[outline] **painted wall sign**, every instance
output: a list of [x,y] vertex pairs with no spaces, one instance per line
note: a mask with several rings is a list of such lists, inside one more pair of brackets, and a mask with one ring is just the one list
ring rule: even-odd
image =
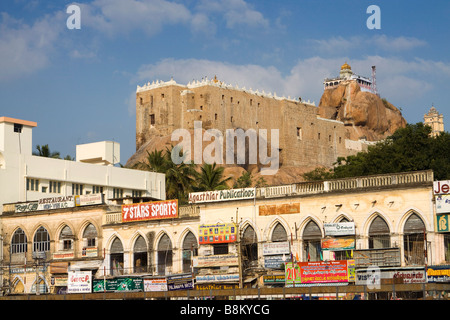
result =
[[189,203],[200,203],[222,201],[243,200],[254,199],[256,195],[256,188],[242,188],[240,189],[218,190],[210,191],[189,193]]

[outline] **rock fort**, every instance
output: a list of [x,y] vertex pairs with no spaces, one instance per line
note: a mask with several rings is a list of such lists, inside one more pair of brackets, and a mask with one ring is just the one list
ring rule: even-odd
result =
[[[169,81],[157,81],[136,87],[136,153],[127,161],[127,166],[131,166],[137,162],[145,160],[146,152],[178,144],[178,141],[171,141],[171,133],[180,128],[194,131],[194,121],[201,121],[203,130],[216,129],[224,134],[227,129],[279,130],[279,151],[280,169],[275,177],[268,177],[268,183],[288,183],[301,180],[300,174],[320,166],[332,167],[338,157],[344,157],[365,150],[370,143],[381,140],[406,124],[399,110],[373,93],[361,89],[356,79],[343,79],[336,85],[325,90],[318,107],[313,103],[256,90],[237,87],[223,82],[215,78],[210,80],[194,81],[184,85],[176,83],[173,79]],[[259,164],[254,166],[227,166],[229,175],[237,177],[244,168],[257,174],[261,168]],[[270,135],[267,142],[270,146]]]

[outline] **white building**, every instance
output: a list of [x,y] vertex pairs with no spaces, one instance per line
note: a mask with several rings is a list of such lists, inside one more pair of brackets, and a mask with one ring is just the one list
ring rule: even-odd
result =
[[47,198],[103,193],[105,203],[111,203],[113,199],[129,197],[147,197],[151,199],[165,199],[165,174],[115,167],[114,164],[120,162],[120,145],[115,142],[106,141],[82,145],[78,145],[76,149],[76,161],[73,161],[36,156],[32,154],[32,129],[37,126],[36,122],[22,120],[5,117],[0,117],[0,215],[3,210],[3,204],[32,201]]

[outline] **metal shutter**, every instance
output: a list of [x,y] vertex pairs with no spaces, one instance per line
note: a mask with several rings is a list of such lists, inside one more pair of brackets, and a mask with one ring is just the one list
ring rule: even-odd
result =
[[134,245],[134,252],[147,252],[147,245],[144,238],[141,236],[139,236]]
[[123,246],[119,238],[115,238],[111,246],[111,254],[118,253],[123,253]]
[[274,229],[272,234],[272,238],[271,240],[275,242],[276,241],[286,241],[288,240],[287,235],[285,228],[280,224],[282,223],[277,223],[277,224]]
[[323,236],[322,235],[321,231],[317,224],[313,221],[309,221],[303,232],[303,239],[306,240],[319,239]]
[[423,222],[420,217],[417,214],[413,213],[408,219],[404,227],[404,233],[406,234],[423,233],[425,228],[425,226]]
[[158,244],[158,251],[165,251],[172,250],[172,246],[170,238],[166,235],[168,234],[164,234],[161,238]]
[[256,234],[254,230],[251,226],[247,226],[243,234],[243,236],[242,243],[244,244],[257,243],[257,239]]
[[186,250],[191,250],[192,248],[196,248],[198,247],[197,243],[197,239],[196,238],[192,232],[189,232],[184,239],[183,244],[183,249]]
[[389,228],[387,224],[384,219],[379,216],[377,216],[372,222],[369,229],[369,235],[384,234],[389,234],[390,232]]

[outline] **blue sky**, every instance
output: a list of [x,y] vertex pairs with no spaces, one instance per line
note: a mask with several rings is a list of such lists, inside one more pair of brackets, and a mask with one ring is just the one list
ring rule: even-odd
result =
[[[49,1],[1,0],[0,5],[0,115],[38,122],[33,134],[33,144],[49,144],[51,150],[75,157],[75,144],[112,140],[121,143],[121,163],[125,163],[135,150],[135,87],[151,81],[173,79],[180,84],[216,76],[227,83],[253,89],[319,102],[323,89],[323,78],[338,75],[341,64],[348,62],[356,74],[370,76],[372,64],[377,66],[377,83],[379,94],[401,109],[408,123],[420,122],[432,103],[444,116],[447,132],[449,127],[450,79],[450,1],[320,0],[259,1],[229,0],[170,1],[166,0],[97,0],[79,2]],[[80,7],[81,29],[68,29],[66,8],[73,3]],[[380,7],[381,29],[369,29],[365,23],[371,15],[365,12],[371,4]]]

